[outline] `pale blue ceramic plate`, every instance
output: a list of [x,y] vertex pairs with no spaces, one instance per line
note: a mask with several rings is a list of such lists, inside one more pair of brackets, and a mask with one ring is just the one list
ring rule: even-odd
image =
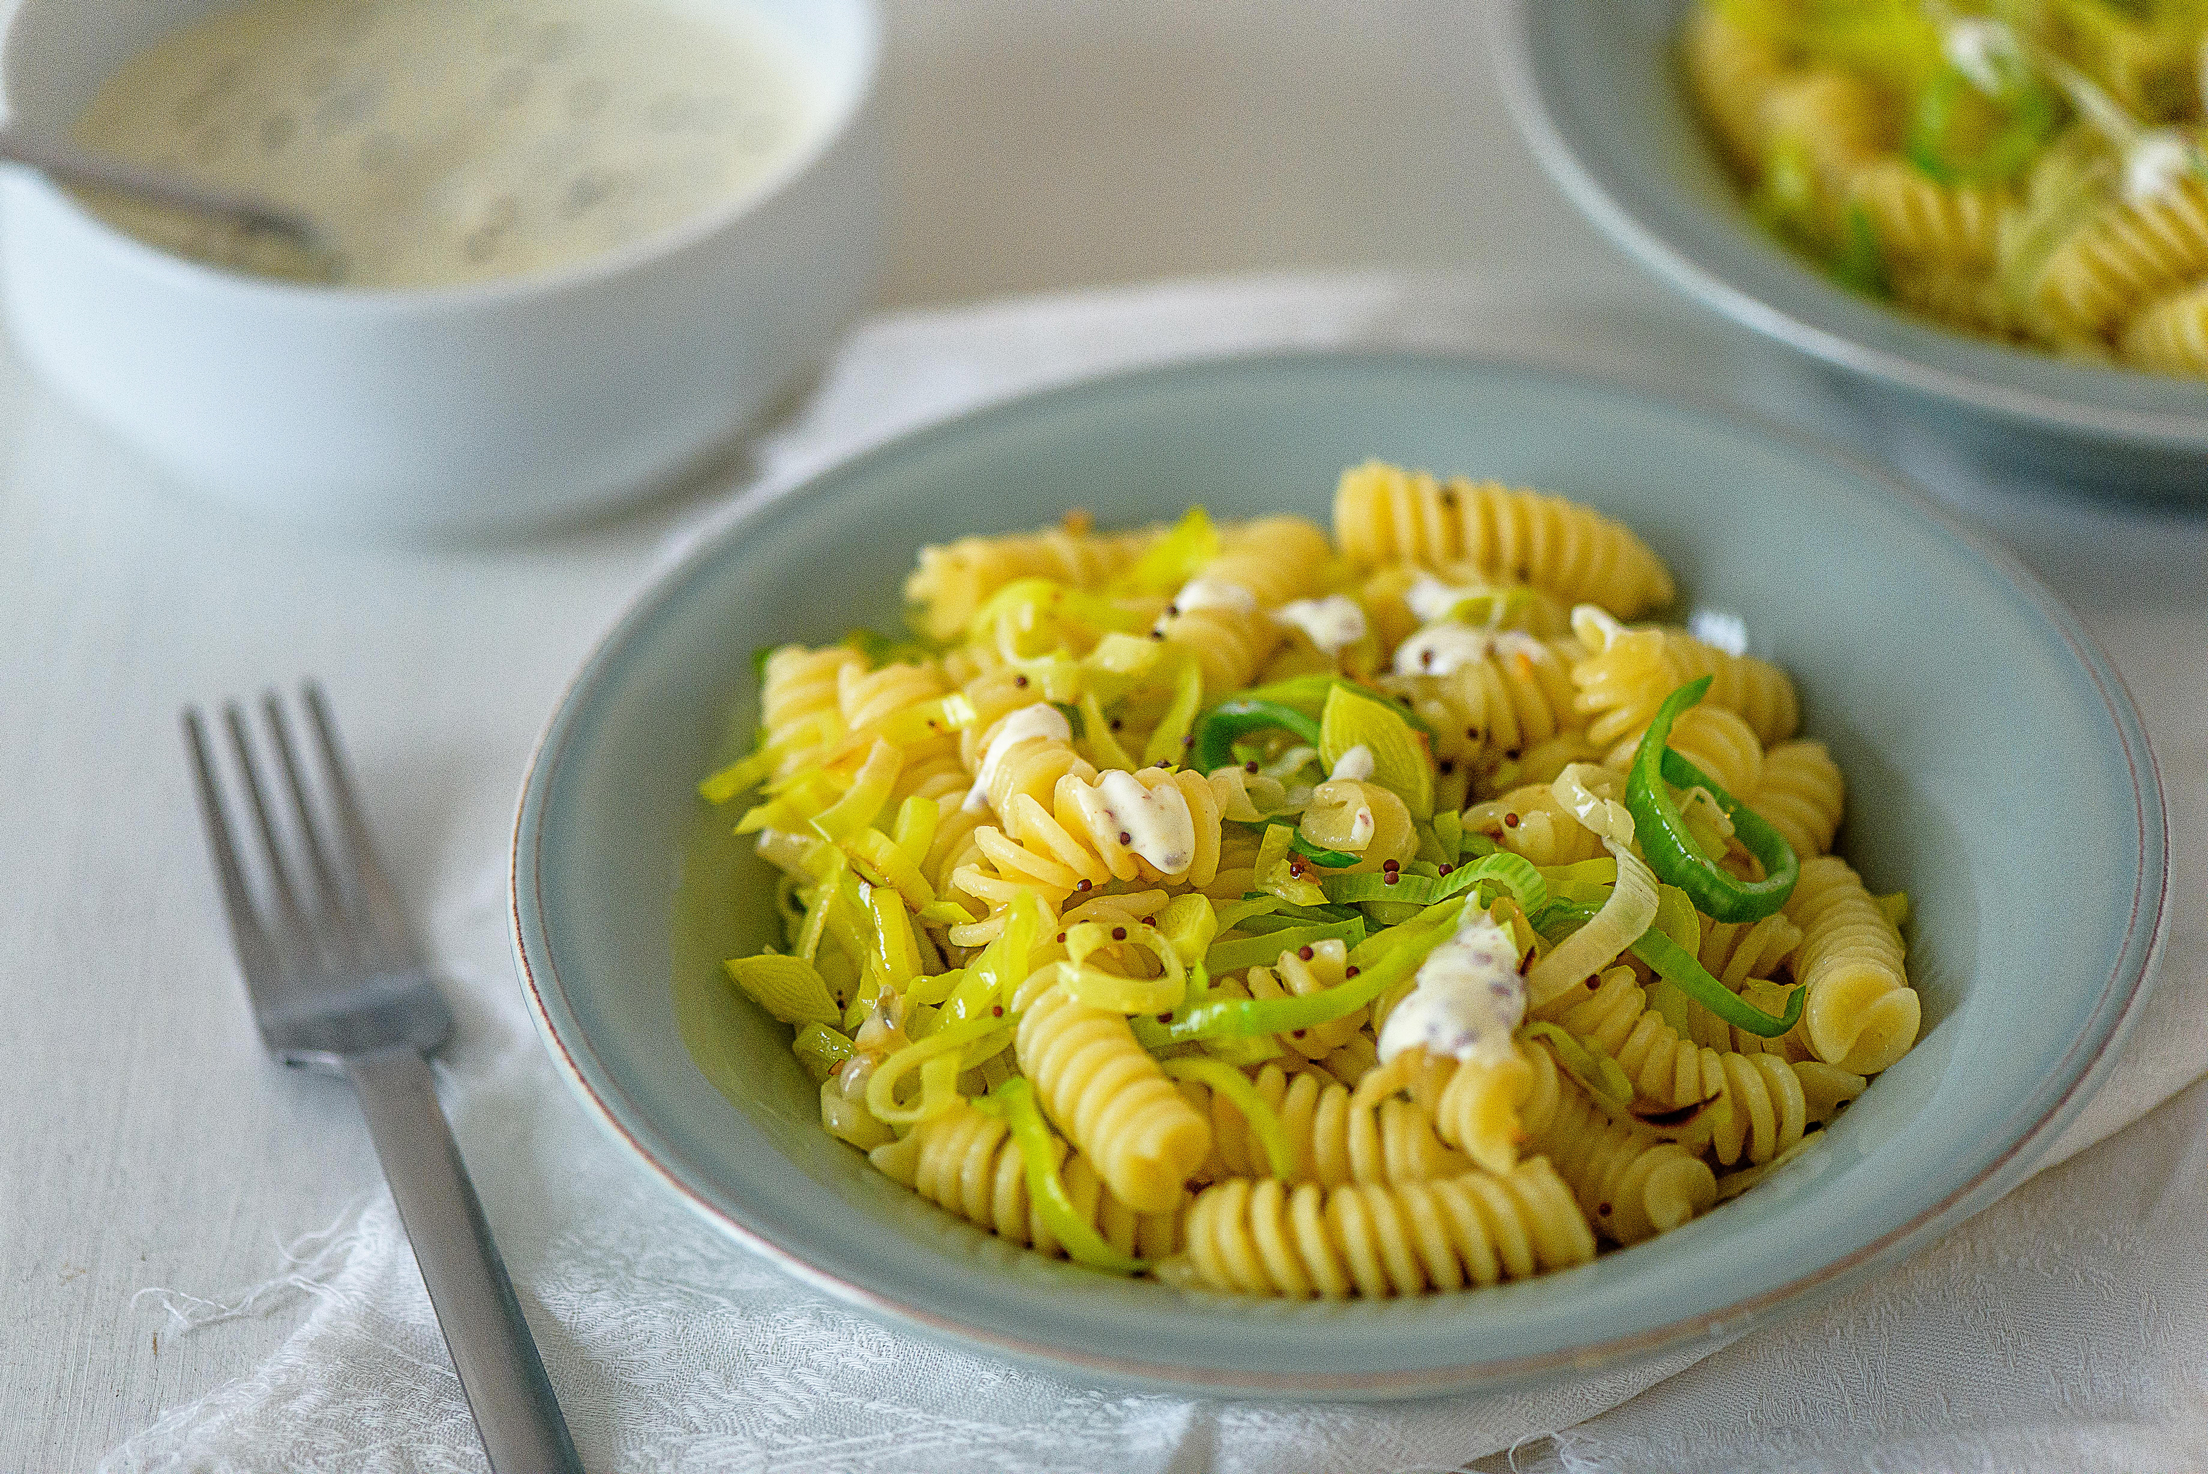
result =
[[[1902,486],[1779,432],[1578,379],[1471,361],[1320,355],[1201,364],[1087,383],[1002,406],[902,439],[780,494],[763,495],[643,595],[583,669],[545,732],[520,805],[514,863],[515,939],[526,988],[554,1058],[614,1136],[708,1219],[824,1290],[904,1324],[1092,1380],[1230,1393],[1396,1396],[1571,1373],[1769,1319],[1891,1260],[2015,1183],[2078,1106],[2148,972],[2162,906],[2167,839],[2152,761],[2132,703],[2074,618],[2028,576]],[[1788,665],[1804,692],[1807,729],[1829,742],[1853,785],[1845,846],[1875,887],[1912,893],[1912,969],[1925,1001],[1926,1037],[1793,1166],[1682,1230],[1570,1272],[1499,1289],[1391,1303],[1300,1304],[1186,1295],[1015,1251],[901,1190],[816,1126],[816,1094],[778,1026],[716,981],[715,958],[757,948],[772,928],[765,869],[704,818],[693,786],[755,721],[754,648],[786,640],[832,642],[855,623],[895,624],[902,578],[921,543],[1048,523],[1078,505],[1107,525],[1171,517],[1193,500],[1228,518],[1292,509],[1324,520],[1340,468],[1372,456],[1540,485],[1625,517],[1668,559],[1691,597],[1744,613],[1755,649]]]
[[1749,217],[1692,111],[1677,59],[1676,37],[1691,0],[1509,0],[1497,11],[1496,52],[1513,113],[1544,169],[1589,218],[1646,267],[1700,303],[1831,366],[1847,388],[1935,434],[1962,442],[1995,465],[2062,482],[2132,493],[2208,498],[2208,384],[2073,362],[1962,335],[1850,292],[1778,244]]

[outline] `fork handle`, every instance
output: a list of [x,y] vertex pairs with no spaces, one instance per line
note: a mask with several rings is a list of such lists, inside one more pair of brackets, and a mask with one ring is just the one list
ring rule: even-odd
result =
[[581,1474],[581,1467],[543,1366],[434,1089],[431,1072],[421,1052],[399,1044],[347,1057],[344,1065],[362,1103],[372,1137],[494,1474]]

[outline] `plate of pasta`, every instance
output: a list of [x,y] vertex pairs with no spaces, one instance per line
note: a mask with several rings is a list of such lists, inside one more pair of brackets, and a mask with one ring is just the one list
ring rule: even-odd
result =
[[1707,306],[1841,370],[1841,383],[2005,467],[2097,488],[2187,496],[2208,494],[2208,13],[2186,0],[1885,0],[1838,6],[1799,0],[1647,0],[1631,5],[1515,2],[1500,22],[1499,49],[1515,114],[1547,171],[1592,219],[1651,269]]
[[2158,788],[2129,698],[2066,610],[1903,487],[1775,432],[1530,369],[1411,357],[1318,356],[1182,366],[1082,384],[950,422],[753,502],[640,600],[581,673],[539,745],[516,828],[516,954],[548,1047],[604,1125],[709,1219],[832,1292],[910,1325],[1100,1381],[1254,1394],[1401,1396],[1582,1369],[1752,1322],[1880,1264],[2003,1190],[2079,1104],[2152,964],[2167,859]]

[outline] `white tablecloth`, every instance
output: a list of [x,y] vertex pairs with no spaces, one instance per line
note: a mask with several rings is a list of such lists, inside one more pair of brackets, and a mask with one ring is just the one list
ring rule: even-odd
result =
[[[169,1412],[115,1467],[247,1468],[212,1452],[278,1408],[298,1467],[480,1468],[417,1285],[396,1256],[373,1158],[347,1092],[267,1064],[241,1002],[188,802],[173,717],[178,705],[316,671],[332,688],[384,847],[451,974],[463,1025],[449,1073],[462,1136],[592,1468],[793,1467],[918,1467],[1212,1469],[1442,1467],[1520,1442],[1515,1467],[1648,1468],[1743,1463],[1778,1446],[1801,1468],[2194,1467],[2208,1460],[2201,1089],[2028,1186],[1895,1274],[1798,1323],[1735,1345],[1552,1443],[1540,1438],[1633,1392],[1631,1377],[1520,1404],[1280,1411],[1087,1394],[965,1358],[942,1359],[795,1290],[647,1192],[556,1093],[521,1134],[502,1109],[546,1084],[516,1015],[498,908],[511,799],[530,740],[589,642],[718,487],[589,529],[512,546],[413,551],[339,545],[194,505],[0,364],[0,749],[14,769],[0,792],[0,990],[14,1058],[0,1077],[0,1469],[80,1468]],[[887,89],[906,187],[891,288],[905,302],[1186,269],[1388,261],[1469,266],[1476,281],[1237,287],[1271,335],[1484,343],[1666,378],[1721,372],[1768,410],[1810,411],[1799,374],[1685,313],[1602,252],[1538,180],[1495,114],[1466,18],[1444,3],[1377,4],[1353,35],[1321,13],[1242,1],[1193,12],[1155,0],[1097,13],[947,0],[900,6]],[[2079,607],[2138,695],[2170,782],[2180,926],[2126,1070],[2065,1143],[2088,1141],[2202,1069],[2208,950],[2208,533],[2197,513],[2098,510],[2049,493],[1989,492],[1921,447],[1907,452],[1943,496],[1994,527]],[[866,339],[809,419],[774,444],[778,464],[803,464],[854,434],[1038,376],[1154,352],[1220,299],[1181,290],[899,321]],[[957,1412],[930,1422],[894,1400],[851,1407],[836,1378],[926,1361],[939,1379],[908,1390]],[[639,1253],[691,1302],[683,1327],[606,1317]],[[390,1401],[348,1401],[363,1385],[309,1371],[333,1356],[376,1367]]]

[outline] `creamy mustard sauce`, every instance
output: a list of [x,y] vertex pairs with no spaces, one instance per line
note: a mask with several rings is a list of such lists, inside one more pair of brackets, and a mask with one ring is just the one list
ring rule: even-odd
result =
[[1367,623],[1362,609],[1352,598],[1337,594],[1321,599],[1306,599],[1294,601],[1274,611],[1274,619],[1303,632],[1321,653],[1332,656],[1366,635]]
[[2024,55],[2013,30],[1999,21],[1970,17],[1951,20],[1942,30],[1942,55],[1978,89],[1989,95],[2001,93],[2009,79],[2018,74],[2024,65]]
[[1253,591],[1232,582],[1199,576],[1186,583],[1169,606],[1169,613],[1185,613],[1204,608],[1225,608],[1237,613],[1250,613],[1256,609],[1258,601]]
[[1333,766],[1329,776],[1330,780],[1347,780],[1363,781],[1370,780],[1375,770],[1375,758],[1369,746],[1361,743],[1352,746],[1343,753]]
[[[135,57],[104,84],[74,129],[86,148],[260,198],[310,220],[334,255],[339,283],[372,288],[440,286],[550,271],[649,237],[743,196],[815,137],[827,118],[824,89],[808,63],[764,21],[735,5],[703,14],[639,0],[256,0],[182,28]],[[190,229],[151,212],[101,207],[118,224],[163,246],[196,254]]]
[[1439,624],[1418,632],[1398,648],[1392,665],[1397,675],[1447,675],[1462,667],[1488,659],[1492,654],[1518,652],[1541,654],[1545,649],[1537,638],[1518,632],[1469,627],[1457,624]]
[[1014,748],[1028,741],[1046,739],[1071,742],[1071,727],[1065,715],[1046,702],[1039,702],[1012,712],[1002,719],[985,747],[975,780],[962,806],[967,813],[987,812],[990,805],[990,792],[1006,755]]
[[1092,833],[1104,844],[1115,841],[1168,876],[1187,870],[1194,859],[1195,827],[1185,796],[1169,785],[1152,791],[1130,772],[1114,770],[1103,773],[1094,786],[1080,786],[1074,790],[1075,802]]
[[1430,1056],[1497,1062],[1509,1056],[1513,1034],[1526,1013],[1526,986],[1517,966],[1518,954],[1512,935],[1483,911],[1469,909],[1456,935],[1430,953],[1418,969],[1416,985],[1388,1015],[1378,1042],[1378,1058],[1385,1063],[1412,1046],[1424,1046]]

